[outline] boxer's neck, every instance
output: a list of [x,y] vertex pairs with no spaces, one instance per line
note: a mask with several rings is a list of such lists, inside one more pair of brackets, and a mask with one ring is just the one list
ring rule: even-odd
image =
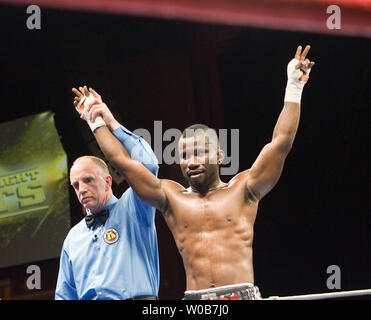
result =
[[207,195],[209,192],[214,191],[223,187],[227,185],[227,184],[221,181],[219,175],[217,175],[214,179],[210,180],[206,180],[204,183],[200,184],[193,184],[195,185],[190,184],[190,189],[191,187],[192,192],[199,194],[203,196]]

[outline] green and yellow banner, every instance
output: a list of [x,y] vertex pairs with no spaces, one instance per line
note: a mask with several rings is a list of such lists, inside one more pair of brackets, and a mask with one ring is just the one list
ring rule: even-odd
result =
[[59,256],[63,241],[70,227],[70,213],[68,191],[68,177],[67,158],[54,123],[54,118],[51,110],[43,113],[0,124],[0,267],[9,266],[47,259]]

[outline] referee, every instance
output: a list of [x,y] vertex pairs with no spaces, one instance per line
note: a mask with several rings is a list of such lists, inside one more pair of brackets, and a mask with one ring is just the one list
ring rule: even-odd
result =
[[[55,295],[55,300],[111,300],[134,299],[157,299],[159,284],[159,267],[157,238],[154,219],[156,209],[141,201],[130,187],[117,199],[112,192],[112,178],[104,161],[96,157],[90,156],[84,156],[75,160],[70,170],[70,182],[75,191],[80,203],[86,208],[87,216],[71,229],[64,241],[60,259],[60,266]],[[154,175],[158,174],[158,164],[157,159],[150,146],[142,138],[135,135],[118,123],[105,105],[99,114],[103,117],[95,121],[88,123],[93,131],[98,127],[101,119],[101,125],[106,125],[132,155],[138,161],[144,164]],[[76,96],[74,103],[76,107],[84,96],[81,92],[74,88]]]

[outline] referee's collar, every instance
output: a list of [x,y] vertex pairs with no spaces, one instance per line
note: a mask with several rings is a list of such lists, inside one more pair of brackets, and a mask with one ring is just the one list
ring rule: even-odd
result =
[[[102,211],[108,209],[106,210],[110,210],[112,207],[118,200],[113,194],[106,203],[101,207],[99,211]],[[87,215],[92,215],[91,211],[88,209],[86,210],[87,214],[86,212]]]

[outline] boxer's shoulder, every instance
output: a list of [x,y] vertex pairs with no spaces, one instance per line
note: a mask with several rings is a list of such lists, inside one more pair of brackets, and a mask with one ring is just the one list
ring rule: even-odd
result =
[[177,182],[169,179],[161,179],[161,183],[162,187],[165,191],[184,192],[187,190],[184,186]]
[[228,186],[230,187],[235,186],[244,185],[247,181],[249,174],[250,169],[248,169],[246,170],[241,172],[237,174],[228,182]]

